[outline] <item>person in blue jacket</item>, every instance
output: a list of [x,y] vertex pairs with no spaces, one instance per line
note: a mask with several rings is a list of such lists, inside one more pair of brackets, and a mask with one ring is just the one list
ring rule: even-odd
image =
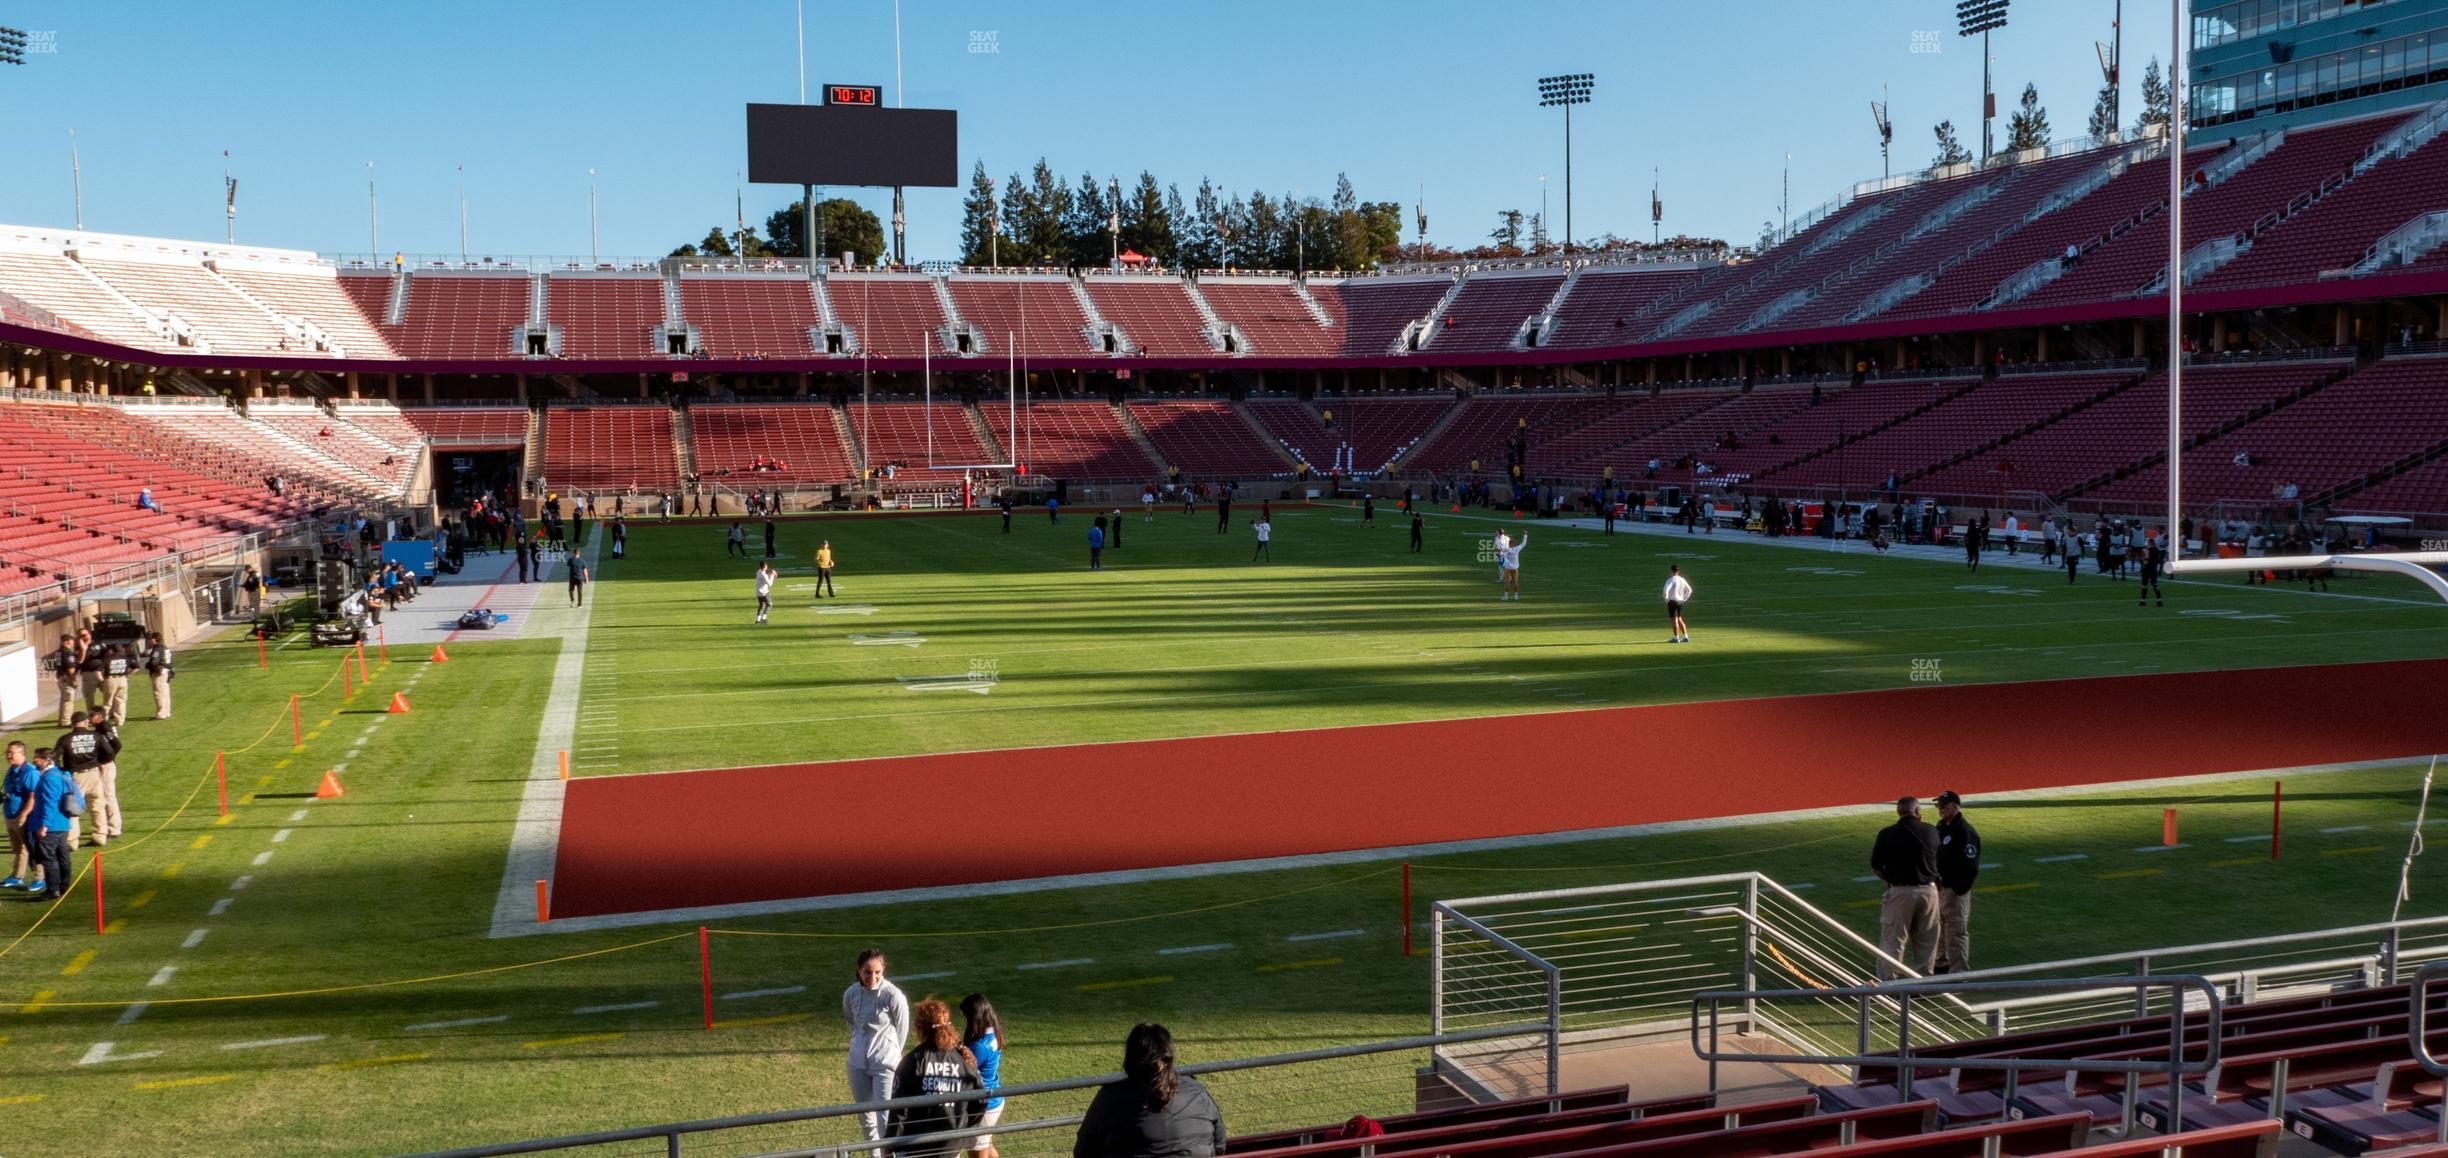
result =
[[54,902],[64,897],[71,877],[68,867],[68,842],[72,813],[81,814],[85,807],[84,797],[68,774],[52,763],[50,748],[40,748],[32,755],[42,774],[19,815],[29,841],[44,870],[47,885],[45,896]]
[[[971,993],[961,1000],[960,1007],[964,1022],[963,1045],[970,1055],[985,1089],[993,1090],[1000,1087],[999,1074],[1003,1051],[999,1019],[991,1003],[981,993]],[[980,1128],[992,1127],[1000,1120],[1006,1099],[994,1097],[986,1100],[975,1125]],[[982,1134],[972,1139],[970,1148],[975,1158],[999,1158],[991,1134]]]

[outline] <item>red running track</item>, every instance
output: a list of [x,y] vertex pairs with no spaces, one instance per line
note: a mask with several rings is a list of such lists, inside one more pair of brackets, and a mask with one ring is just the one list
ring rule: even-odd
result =
[[[1873,802],[1945,789],[1981,793],[2402,757],[2448,751],[2448,715],[2437,707],[2448,659],[1902,689],[1181,739],[576,779],[568,784],[552,892],[556,918],[974,883],[1619,826]],[[994,833],[922,842],[908,821],[928,810],[997,818]],[[2047,720],[2049,742],[2000,750],[1995,724]]]

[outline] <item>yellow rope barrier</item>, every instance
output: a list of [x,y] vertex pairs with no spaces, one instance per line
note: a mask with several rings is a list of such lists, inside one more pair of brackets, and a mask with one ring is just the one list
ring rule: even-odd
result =
[[[1722,853],[1691,857],[1619,864],[1582,864],[1563,866],[1525,866],[1519,867],[1446,865],[1418,861],[1413,864],[1414,871],[1505,873],[1611,871],[1681,865],[1744,857],[1757,859],[1761,852],[1758,848],[1746,848]],[[1854,838],[1855,834],[1838,833],[1811,840],[1778,844],[1778,849],[1807,847],[1832,841]]]
[[104,1001],[42,1001],[39,1008],[121,1007],[141,1001],[152,1006],[235,1002],[316,996],[427,984],[529,969],[663,944],[694,936],[692,931],[626,944],[550,958],[439,975],[276,992],[180,998],[128,998]]

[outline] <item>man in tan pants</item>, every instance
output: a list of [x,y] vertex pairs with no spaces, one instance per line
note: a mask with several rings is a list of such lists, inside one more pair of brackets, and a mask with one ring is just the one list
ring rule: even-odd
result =
[[1949,789],[1935,798],[1941,820],[1935,827],[1941,841],[1938,862],[1940,885],[1938,894],[1940,932],[1936,971],[1942,974],[1969,970],[1969,901],[1980,867],[1980,838],[1970,822],[1962,816],[1960,796]]
[[135,666],[127,644],[111,644],[105,648],[103,691],[103,705],[107,711],[109,723],[115,727],[125,722],[130,679]]
[[159,632],[149,633],[143,666],[150,679],[155,709],[153,718],[157,720],[172,719],[172,702],[173,656]]
[[[1939,914],[1938,859],[1940,844],[1937,831],[1921,820],[1918,799],[1907,795],[1896,802],[1897,822],[1878,833],[1871,857],[1871,868],[1886,885],[1881,906],[1880,947],[1886,958],[1898,961],[1918,975],[1931,973],[1936,955]],[[1894,980],[1900,973],[1883,959],[1878,966],[1881,981]]]
[[54,666],[54,679],[59,698],[56,726],[64,728],[70,725],[76,709],[76,700],[79,688],[79,657],[73,636],[64,636],[49,660]]

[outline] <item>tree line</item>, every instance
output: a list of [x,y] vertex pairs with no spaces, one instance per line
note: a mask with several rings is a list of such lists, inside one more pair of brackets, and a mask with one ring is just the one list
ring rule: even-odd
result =
[[[2035,84],[2027,84],[2013,112],[2008,116],[2007,137],[1999,153],[2012,153],[2049,144],[2051,128]],[[2131,127],[2131,135],[2141,136],[2154,125],[2165,126],[2170,117],[2170,94],[2158,59],[2151,58],[2141,81],[2142,111]],[[1951,118],[1933,126],[1937,149],[1931,165],[1942,166],[1967,163],[1975,159],[1971,150],[1964,145]],[[2088,134],[2103,139],[2115,129],[2115,89],[2103,84],[2087,123]]]
[[1403,207],[1391,201],[1361,201],[1347,176],[1339,173],[1330,197],[1303,196],[1295,192],[1228,194],[1206,177],[1186,199],[1177,183],[1163,183],[1144,169],[1127,187],[1116,177],[1082,173],[1075,183],[1062,180],[1042,157],[1025,174],[1015,172],[999,183],[977,162],[962,203],[961,262],[970,266],[1104,266],[1119,251],[1132,251],[1163,266],[1202,268],[1365,269],[1399,258]]

